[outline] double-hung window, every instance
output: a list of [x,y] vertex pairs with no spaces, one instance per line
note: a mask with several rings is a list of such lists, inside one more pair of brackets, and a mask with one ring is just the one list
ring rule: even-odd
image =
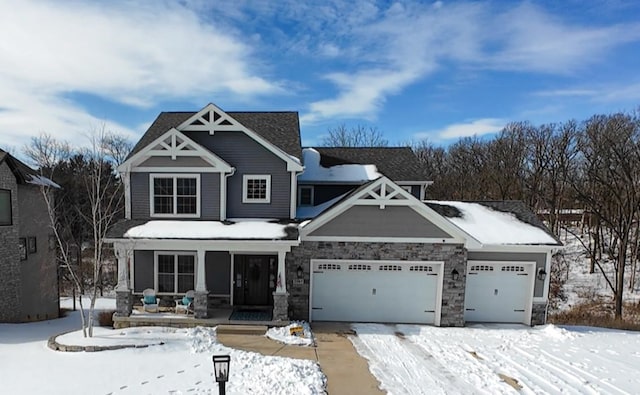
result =
[[157,275],[156,288],[158,293],[184,293],[195,288],[195,266],[196,258],[195,253],[187,252],[156,252],[156,271]]
[[0,189],[0,226],[12,225],[12,214],[11,195],[11,191],[7,189]]
[[271,191],[271,175],[243,175],[243,188],[242,203],[270,203]]
[[199,217],[200,213],[200,175],[150,174],[150,190],[151,198],[150,200],[151,216],[156,217]]

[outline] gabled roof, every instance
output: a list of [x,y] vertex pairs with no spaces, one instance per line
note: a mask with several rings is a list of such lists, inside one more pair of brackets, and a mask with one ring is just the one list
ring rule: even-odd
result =
[[[298,113],[296,112],[225,112],[245,126],[264,138],[288,154],[300,159],[301,155],[300,135]],[[172,128],[177,127],[198,112],[161,112],[132,150],[128,157],[132,156]]]
[[4,150],[0,149],[0,164],[6,162],[9,168],[16,178],[18,184],[28,184],[50,186],[57,188],[60,188],[57,184],[47,178],[42,176],[36,171]]
[[424,203],[429,207],[486,245],[553,245],[558,246],[563,244],[556,237],[522,201],[471,201],[467,202],[449,201],[430,201]]
[[410,147],[312,147],[321,154],[320,164],[325,167],[329,167],[346,164],[372,164],[376,166],[378,171],[395,182],[402,181],[430,181],[427,175],[420,164],[418,159]]

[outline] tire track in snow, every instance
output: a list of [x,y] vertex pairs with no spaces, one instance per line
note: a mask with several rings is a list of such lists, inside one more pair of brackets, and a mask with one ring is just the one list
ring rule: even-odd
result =
[[537,378],[537,380],[532,381],[530,385],[535,393],[540,393],[534,388],[537,386],[551,386],[551,393],[566,393],[579,395],[586,394],[598,395],[600,393],[589,384],[588,380],[582,378],[569,373],[558,367],[548,363],[545,358],[535,357],[527,353],[523,354],[527,361],[516,362],[513,358],[502,352],[497,352],[496,354],[513,366],[524,376],[530,378]]
[[592,380],[598,383],[608,387],[617,393],[625,395],[631,395],[630,393],[625,391],[621,389],[609,382],[603,380],[597,376],[589,372],[563,360],[555,356],[544,350],[537,350],[548,358],[555,361],[555,363],[562,366],[563,368],[573,370],[576,374],[588,377]]
[[366,358],[369,363],[369,369],[382,384],[382,388],[392,394],[469,394],[474,393],[473,388],[458,379],[446,369],[444,369],[434,357],[418,346],[408,341],[400,339],[395,335],[393,327],[375,324],[354,324],[353,327],[358,336],[349,336],[359,354]]

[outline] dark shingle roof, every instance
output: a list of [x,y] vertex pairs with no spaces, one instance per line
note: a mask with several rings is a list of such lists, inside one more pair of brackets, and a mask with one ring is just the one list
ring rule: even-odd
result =
[[10,154],[0,148],[0,164],[6,162],[12,172],[15,176],[18,183],[23,184],[27,183],[27,181],[31,181],[33,177],[39,176],[38,172],[33,169]]
[[410,147],[312,147],[321,154],[320,164],[324,167],[329,167],[344,164],[371,164],[376,165],[378,171],[393,181],[428,181],[428,178],[415,155]]
[[[538,228],[542,230],[554,239],[558,245],[563,245],[560,241],[544,224],[524,202],[520,201],[468,201],[464,203],[474,203],[482,205],[496,211],[513,214],[520,221]],[[439,202],[432,201],[424,203],[439,214],[447,218],[451,218],[462,217],[462,213],[459,209],[444,202]]]
[[[301,159],[301,152],[299,122],[298,112],[225,112],[229,115],[245,126],[258,134],[285,152],[297,158]],[[177,127],[197,112],[161,112],[142,137],[134,147],[128,157],[130,157],[139,151],[173,127]]]

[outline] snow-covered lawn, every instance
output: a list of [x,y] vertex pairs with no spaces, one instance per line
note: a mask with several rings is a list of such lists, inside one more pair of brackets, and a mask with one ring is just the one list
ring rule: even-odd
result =
[[[0,394],[156,394],[217,393],[218,389],[213,376],[212,354],[231,354],[230,377],[226,393],[233,394],[318,394],[324,392],[324,377],[317,363],[311,361],[277,357],[266,357],[259,354],[227,348],[217,342],[214,328],[202,328],[182,329],[159,327],[132,328],[123,330],[96,329],[94,341],[84,340],[78,331],[61,337],[60,342],[66,344],[114,345],[119,344],[156,344],[147,348],[127,349],[114,351],[69,353],[52,351],[47,346],[47,340],[51,335],[80,328],[79,312],[74,312],[62,319],[26,324],[0,324]],[[108,309],[114,307],[114,301],[101,299],[98,308]]]
[[549,325],[531,328],[517,325],[477,325],[464,328],[443,328],[409,325],[353,324],[356,334],[351,339],[359,353],[369,360],[369,368],[381,383],[382,388],[392,394],[492,394],[517,393],[516,389],[505,382],[504,378],[513,378],[512,386],[521,387],[519,392],[526,394],[556,393],[579,394],[635,394],[640,388],[640,333],[585,327],[560,327]]

